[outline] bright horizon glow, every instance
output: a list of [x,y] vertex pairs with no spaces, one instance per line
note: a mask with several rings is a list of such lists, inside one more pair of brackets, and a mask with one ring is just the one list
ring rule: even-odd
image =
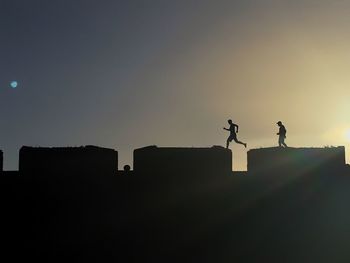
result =
[[350,129],[349,129],[345,132],[345,136],[348,142],[350,142]]

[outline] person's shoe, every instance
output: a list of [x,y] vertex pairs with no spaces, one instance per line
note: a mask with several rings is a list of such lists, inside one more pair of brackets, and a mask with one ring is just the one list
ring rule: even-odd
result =
[[245,148],[247,148],[247,143],[244,144]]

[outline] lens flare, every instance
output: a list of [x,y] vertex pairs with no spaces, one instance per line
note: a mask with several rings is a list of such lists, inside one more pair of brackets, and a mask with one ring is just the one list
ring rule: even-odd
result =
[[18,84],[18,82],[16,81],[11,81],[10,85],[12,89],[13,87],[13,89],[17,88]]

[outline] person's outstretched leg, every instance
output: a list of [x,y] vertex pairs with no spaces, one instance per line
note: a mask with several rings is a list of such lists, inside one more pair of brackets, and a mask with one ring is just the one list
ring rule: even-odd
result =
[[247,145],[247,144],[240,141],[236,138],[234,139],[237,144],[241,144],[245,146],[246,149]]
[[226,148],[228,149],[230,141],[229,137],[226,142]]

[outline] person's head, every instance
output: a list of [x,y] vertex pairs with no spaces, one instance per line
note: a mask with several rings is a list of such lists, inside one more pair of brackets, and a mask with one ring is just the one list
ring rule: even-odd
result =
[[278,126],[281,126],[282,124],[281,120],[280,122],[279,120],[277,123]]
[[229,118],[228,122],[231,126],[232,123],[232,120],[230,119]]

